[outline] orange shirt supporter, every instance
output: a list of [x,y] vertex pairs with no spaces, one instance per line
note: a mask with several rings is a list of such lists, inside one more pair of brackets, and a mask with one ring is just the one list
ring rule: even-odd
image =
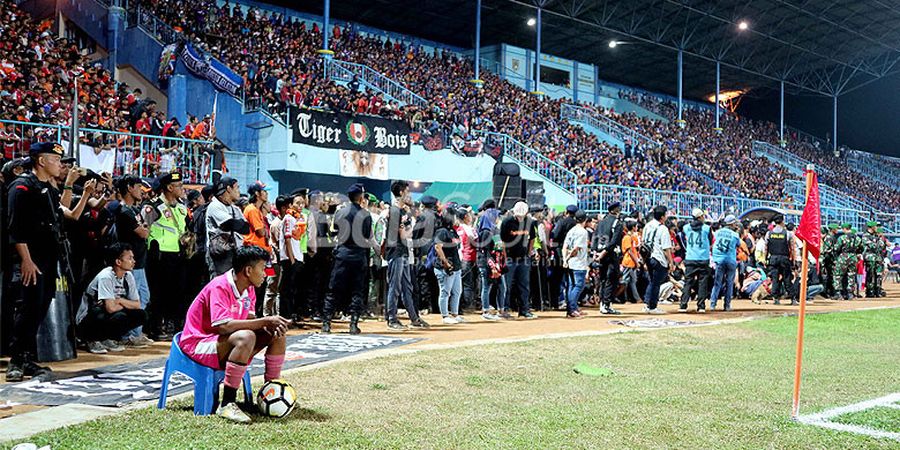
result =
[[626,268],[637,268],[636,262],[631,255],[630,249],[634,249],[633,252],[637,253],[640,246],[640,237],[636,234],[627,234],[623,237],[622,244],[622,251],[623,255],[622,266]]
[[736,258],[738,262],[745,262],[749,260],[749,250],[747,245],[745,241],[741,239],[737,248]]
[[297,211],[293,209],[290,209],[289,212],[297,221],[293,229],[291,238],[299,241],[303,236],[306,232],[307,226],[306,219],[301,212]]
[[[250,226],[250,233],[244,236],[244,241],[246,245],[253,245],[271,252],[271,247],[267,236],[268,232],[262,212],[258,208],[257,206],[251,203],[244,210],[244,216]],[[259,236],[256,231],[261,229],[266,231],[263,236]]]
[[207,126],[205,122],[199,122],[194,128],[193,132],[191,136],[192,139],[200,139],[206,137],[207,130]]

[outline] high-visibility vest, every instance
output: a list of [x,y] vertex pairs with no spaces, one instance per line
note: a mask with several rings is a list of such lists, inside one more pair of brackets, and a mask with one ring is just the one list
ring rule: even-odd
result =
[[181,203],[171,207],[161,200],[158,201],[146,207],[155,208],[159,215],[158,219],[151,224],[149,231],[148,244],[152,241],[156,241],[161,252],[174,252],[176,253],[180,251],[180,236],[184,232],[187,214],[187,209]]

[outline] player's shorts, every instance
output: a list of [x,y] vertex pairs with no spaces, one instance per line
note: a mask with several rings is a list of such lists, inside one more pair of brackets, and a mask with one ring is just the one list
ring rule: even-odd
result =
[[179,346],[186,356],[194,361],[202,365],[218,370],[224,370],[220,363],[217,351],[219,335],[211,335],[205,336],[201,335],[199,336],[191,336],[184,338],[179,341]]

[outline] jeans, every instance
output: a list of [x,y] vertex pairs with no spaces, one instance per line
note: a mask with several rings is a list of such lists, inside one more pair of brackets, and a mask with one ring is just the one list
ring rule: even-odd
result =
[[442,269],[435,268],[434,272],[440,288],[438,302],[439,309],[442,317],[448,317],[449,314],[458,315],[459,311],[459,305],[462,288],[461,277],[461,272],[457,270],[449,274]]
[[730,309],[732,296],[733,292],[736,264],[731,262],[721,262],[716,265],[714,280],[714,284],[711,296],[711,308],[715,309],[719,295],[724,289],[725,309]]
[[385,301],[385,320],[389,323],[397,322],[398,303],[402,302],[408,314],[409,319],[414,322],[419,319],[418,313],[413,300],[413,287],[412,268],[405,257],[397,257],[389,261],[387,268],[388,286],[387,293],[387,297]]
[[648,274],[650,282],[645,293],[644,300],[648,309],[656,309],[658,305],[660,288],[667,276],[668,268],[662,263],[653,258],[651,258],[649,262],[649,269]]
[[573,281],[567,295],[567,311],[570,315],[578,310],[578,300],[582,292],[587,274],[587,270],[572,270],[573,276]]
[[508,263],[509,272],[505,275],[508,288],[502,311],[508,311],[515,291],[517,291],[520,299],[519,304],[519,315],[530,313],[530,305],[529,301],[530,289],[530,261],[528,257],[516,259],[510,259]]
[[497,311],[502,313],[501,304],[505,301],[507,289],[506,280],[504,276],[494,279],[490,278],[491,270],[487,265],[479,267],[479,275],[481,282],[481,300],[482,312],[486,312],[490,310],[490,295],[492,286],[496,286],[497,294]]
[[811,285],[807,287],[807,300],[811,299],[820,293],[824,291],[824,286],[820,284],[815,284],[817,285]]
[[705,309],[705,303],[709,294],[708,273],[710,269],[708,260],[704,261],[690,260],[685,262],[685,273],[683,293],[680,304],[680,309],[687,309],[689,301],[691,300],[692,295],[696,294],[697,306],[698,309]]
[[87,341],[100,341],[108,339],[116,339],[129,329],[132,329],[145,323],[147,319],[147,315],[144,310],[132,309],[123,309],[113,313],[108,313],[105,308],[91,307],[87,315],[78,326],[79,333],[81,338]]
[[[142,310],[146,310],[150,300],[150,294],[149,285],[147,281],[145,269],[136,269],[132,270],[132,273],[136,282],[141,308]],[[124,337],[139,337],[142,333],[142,326],[139,326],[125,333]]]
[[273,264],[274,275],[267,278],[266,285],[266,292],[264,302],[264,307],[263,312],[265,316],[279,315],[280,308],[278,302],[281,278],[281,272],[282,268],[281,264]]
[[639,273],[637,268],[624,268],[622,278],[622,283],[625,287],[625,294],[626,300],[630,295],[630,299],[636,301],[641,298],[637,287],[637,284]]

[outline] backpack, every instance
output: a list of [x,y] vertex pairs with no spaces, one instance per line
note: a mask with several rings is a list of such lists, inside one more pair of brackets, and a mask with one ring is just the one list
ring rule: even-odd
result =
[[663,225],[659,224],[650,237],[650,239],[646,241],[641,243],[639,250],[640,255],[643,260],[645,264],[649,264],[652,254],[656,234]]
[[430,271],[434,269],[437,263],[438,258],[437,257],[435,247],[433,243],[432,243],[426,257],[425,262],[425,268]]

